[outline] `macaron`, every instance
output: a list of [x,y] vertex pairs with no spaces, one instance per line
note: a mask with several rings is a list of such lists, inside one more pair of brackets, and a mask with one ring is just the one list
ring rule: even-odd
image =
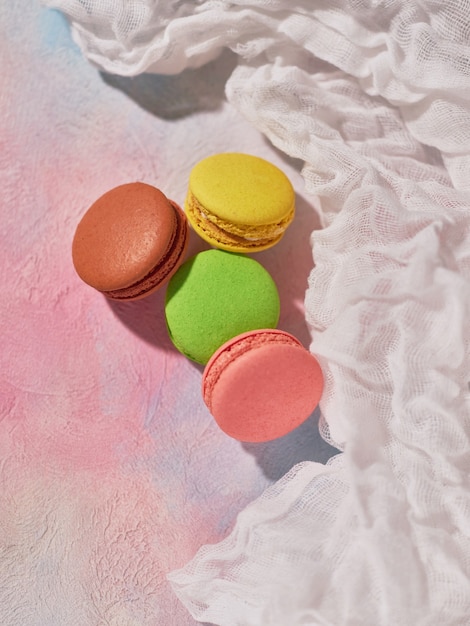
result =
[[256,252],[269,248],[279,242],[294,217],[295,209],[295,194],[291,183],[285,174],[277,167],[264,159],[251,155],[240,153],[222,153],[208,157],[196,164],[190,173],[188,190],[184,208],[189,221],[195,231],[208,243],[223,250],[241,253]]
[[186,217],[181,208],[155,187],[141,182],[134,182],[115,187],[96,200],[86,212],[77,226],[72,245],[72,258],[75,269],[82,280],[111,299],[120,301],[140,299],[157,290],[172,276],[182,262],[188,241],[188,225]]
[[278,322],[280,310],[280,300],[276,284],[266,269],[254,259],[245,255],[235,254],[215,249],[210,249],[197,254],[183,263],[171,279],[166,290],[165,313],[168,332],[175,347],[188,358],[201,364],[205,364],[216,350],[225,342],[238,334],[259,328],[275,328]]
[[204,401],[220,428],[231,437],[244,442],[263,442],[275,439],[288,433],[305,421],[317,406],[323,390],[323,375],[319,364],[315,358],[293,335],[280,330],[262,329],[241,334],[225,343],[216,351],[207,364],[203,373],[202,392]]

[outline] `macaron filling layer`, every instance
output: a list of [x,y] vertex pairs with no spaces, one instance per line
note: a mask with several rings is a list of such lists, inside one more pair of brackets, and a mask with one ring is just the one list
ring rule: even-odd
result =
[[135,299],[148,294],[159,286],[171,275],[178,266],[178,262],[183,254],[187,244],[188,236],[188,225],[185,216],[179,206],[169,198],[168,201],[174,210],[175,218],[175,228],[166,250],[155,266],[144,276],[133,284],[119,289],[103,292],[109,298],[118,300]]
[[194,194],[189,189],[185,203],[185,208],[188,218],[196,231],[212,240],[231,248],[235,248],[241,245],[245,248],[251,248],[255,249],[272,245],[282,238],[285,231],[294,218],[294,205],[288,214],[281,220],[272,224],[254,225],[242,224],[225,220],[207,210],[198,200]]
[[211,401],[213,388],[228,365],[244,354],[261,345],[265,346],[269,344],[286,345],[304,350],[303,345],[295,338],[278,330],[273,331],[268,329],[257,332],[245,333],[228,342],[217,351],[206,366],[203,379],[203,387],[202,391],[204,400],[209,410],[213,410]]

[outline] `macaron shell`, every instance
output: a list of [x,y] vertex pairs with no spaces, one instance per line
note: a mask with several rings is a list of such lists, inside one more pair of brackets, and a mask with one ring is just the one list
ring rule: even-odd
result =
[[165,313],[169,335],[177,349],[189,358],[199,363],[205,364],[216,350],[225,342],[238,334],[258,328],[275,327],[279,319],[280,307],[279,294],[274,280],[261,264],[249,257],[212,249],[200,253],[184,262],[169,282],[166,294]]
[[260,226],[280,222],[292,212],[295,202],[295,195],[292,185],[286,175],[273,164],[259,157],[241,153],[221,153],[209,157],[196,164],[190,173],[189,188],[199,202],[206,210],[224,220],[235,223]]
[[175,211],[164,194],[157,189],[144,183],[137,182],[119,186],[107,192],[96,201],[85,214],[77,227],[72,247],[72,255],[75,268],[82,280],[96,289],[104,292],[122,289],[144,278],[149,272],[167,252],[174,236],[176,221]]
[[[283,436],[297,427],[309,417],[319,402],[323,388],[323,375],[317,360],[303,347],[294,343],[267,343],[263,346],[262,339],[258,345],[254,345],[248,350],[227,363],[223,369],[217,373],[217,379],[210,389],[205,390],[205,399],[215,420],[223,431],[230,436],[241,441],[250,442],[264,442]],[[206,369],[216,365],[217,359],[215,354]]]
[[104,292],[108,298],[119,300],[138,300],[148,296],[158,290],[177,270],[180,265],[183,258],[189,242],[188,222],[184,213],[180,207],[172,201],[168,200],[174,209],[176,218],[176,231],[170,247],[166,255],[163,256],[144,278],[139,280],[128,287],[113,291]]

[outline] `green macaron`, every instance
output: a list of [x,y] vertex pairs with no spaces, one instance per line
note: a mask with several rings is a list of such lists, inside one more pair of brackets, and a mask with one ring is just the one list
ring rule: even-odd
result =
[[228,340],[241,333],[264,328],[276,328],[279,319],[280,309],[279,294],[275,283],[268,271],[258,262],[245,255],[212,249],[197,254],[183,263],[171,279],[167,287],[165,309],[166,323],[171,340],[178,350],[192,360],[205,365],[215,351]]

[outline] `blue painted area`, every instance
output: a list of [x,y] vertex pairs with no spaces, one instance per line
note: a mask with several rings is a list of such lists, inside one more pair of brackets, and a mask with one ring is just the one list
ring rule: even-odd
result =
[[76,53],[77,56],[81,56],[81,52],[71,37],[70,26],[64,14],[57,10],[46,8],[40,11],[38,18],[38,24],[41,40],[41,44],[46,48],[49,53],[67,48]]

